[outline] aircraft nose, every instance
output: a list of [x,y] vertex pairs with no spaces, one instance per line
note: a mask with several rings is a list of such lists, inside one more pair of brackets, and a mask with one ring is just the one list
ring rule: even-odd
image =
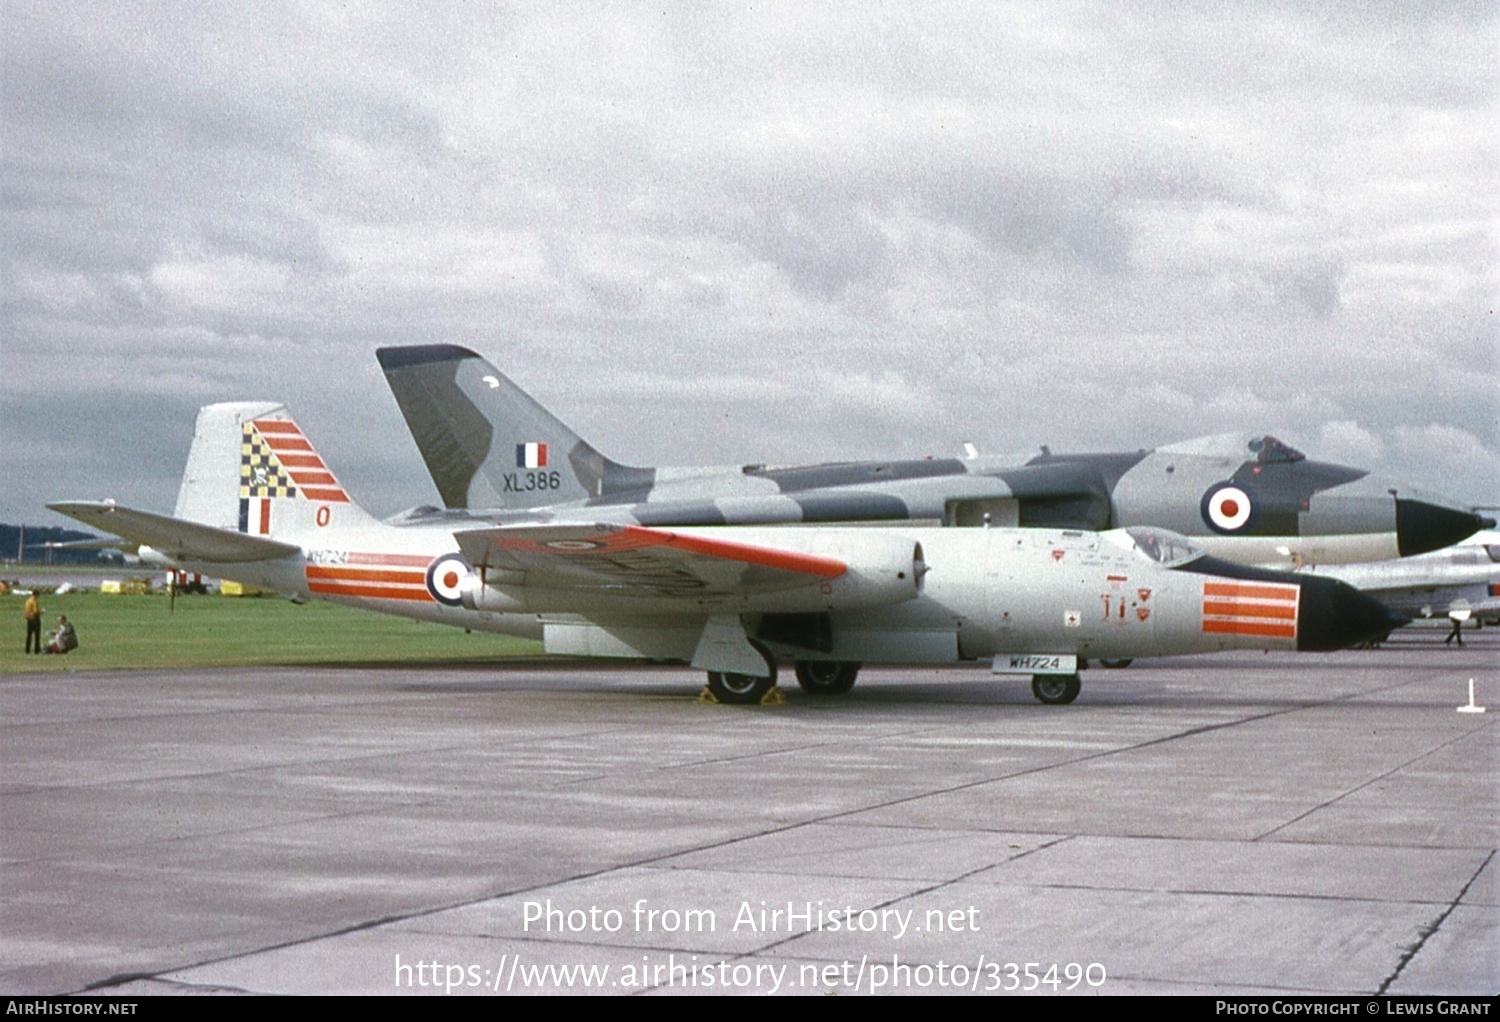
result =
[[1384,635],[1410,622],[1409,616],[1394,612],[1379,601],[1336,579],[1303,576],[1300,580],[1301,594],[1298,616],[1297,648],[1302,651],[1329,651],[1347,648]]
[[1494,520],[1463,509],[1422,500],[1397,497],[1396,502],[1396,526],[1398,550],[1403,557],[1445,548],[1467,538],[1482,529],[1495,527]]

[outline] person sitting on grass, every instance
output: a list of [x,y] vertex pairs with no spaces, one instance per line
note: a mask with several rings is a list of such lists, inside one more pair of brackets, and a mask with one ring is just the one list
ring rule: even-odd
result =
[[74,627],[64,616],[59,615],[57,628],[49,633],[46,654],[64,654],[78,647],[78,641]]

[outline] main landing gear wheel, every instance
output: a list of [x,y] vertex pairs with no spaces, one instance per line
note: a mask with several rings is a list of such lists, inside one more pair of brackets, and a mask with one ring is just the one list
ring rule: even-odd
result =
[[1081,691],[1081,683],[1078,674],[1070,675],[1037,675],[1033,676],[1032,689],[1035,697],[1043,703],[1058,705],[1072,703]]
[[758,642],[751,643],[765,660],[767,675],[759,676],[721,672],[707,672],[707,686],[709,691],[719,703],[733,705],[757,705],[776,685],[777,668],[775,658]]
[[762,699],[775,685],[775,679],[730,673],[708,672],[707,686],[709,690],[720,703],[732,705],[747,705],[758,704]]
[[828,661],[798,661],[795,666],[795,673],[799,685],[807,694],[815,696],[846,695],[852,688],[861,665],[856,662]]
[[1120,669],[1128,667],[1132,662],[1134,658],[1106,658],[1099,661],[1102,666],[1113,669]]

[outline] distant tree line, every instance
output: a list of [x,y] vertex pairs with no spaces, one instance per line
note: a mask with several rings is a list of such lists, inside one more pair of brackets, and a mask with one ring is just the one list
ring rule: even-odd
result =
[[[40,564],[46,562],[61,564],[97,563],[100,559],[100,551],[96,549],[48,549],[46,544],[97,539],[94,534],[66,528],[50,526],[15,525],[0,523],[0,560],[11,562],[21,560],[29,564]],[[21,548],[24,530],[24,557]]]

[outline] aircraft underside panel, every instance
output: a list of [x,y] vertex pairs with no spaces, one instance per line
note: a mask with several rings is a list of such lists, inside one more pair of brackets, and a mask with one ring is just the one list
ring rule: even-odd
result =
[[952,663],[960,660],[957,631],[835,629],[828,659],[866,663]]
[[603,625],[584,622],[549,622],[544,623],[544,644],[547,653],[597,657],[613,657],[687,661],[692,659],[703,632],[702,623],[673,627],[637,626],[618,624]]

